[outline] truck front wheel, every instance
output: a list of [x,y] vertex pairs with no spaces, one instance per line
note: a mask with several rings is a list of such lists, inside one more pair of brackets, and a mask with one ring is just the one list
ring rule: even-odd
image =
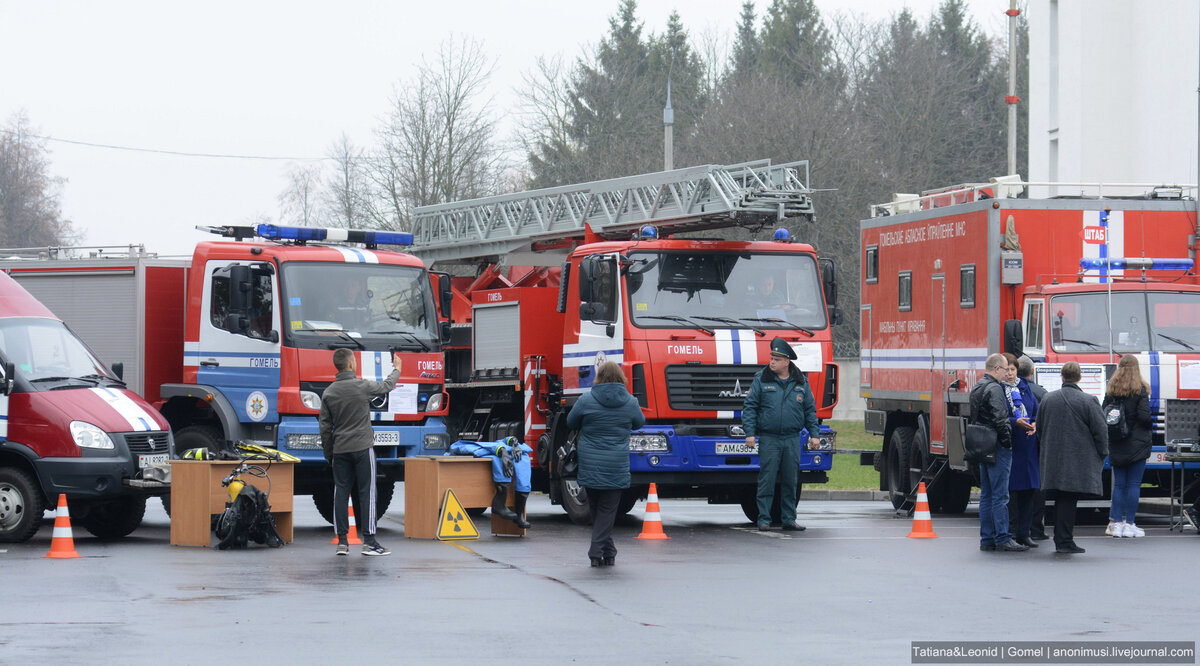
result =
[[579,485],[576,478],[564,478],[559,480],[559,496],[561,504],[572,522],[579,525],[591,525],[591,518],[586,489]]
[[130,534],[142,523],[146,507],[146,497],[123,497],[115,499],[90,502],[87,510],[80,520],[83,527],[89,532],[98,538],[107,540],[121,538]]
[[887,475],[889,498],[894,508],[899,509],[904,503],[911,488],[909,480],[910,454],[915,432],[911,426],[899,426],[894,429],[888,443],[885,472]]
[[207,425],[194,425],[179,430],[174,436],[176,453],[180,458],[185,451],[194,448],[207,448],[210,453],[215,455],[223,447],[223,434],[219,427]]
[[34,478],[29,473],[22,469],[6,467],[0,469],[0,542],[13,543],[22,543],[32,538],[39,528],[45,509],[45,500]]
[[[314,490],[312,495],[314,504],[320,514],[329,524],[333,524],[333,485]],[[394,496],[395,484],[389,481],[382,481],[377,479],[376,496],[376,520],[382,518],[389,506]],[[353,506],[357,507],[359,503],[352,499]],[[358,520],[357,516],[358,512],[356,507],[356,528]]]

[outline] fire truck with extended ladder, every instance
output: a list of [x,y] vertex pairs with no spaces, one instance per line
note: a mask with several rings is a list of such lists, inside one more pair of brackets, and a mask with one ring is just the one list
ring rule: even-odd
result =
[[[1085,369],[1081,388],[1100,399],[1120,355],[1136,354],[1148,386],[1154,419],[1154,443],[1144,482],[1168,488],[1171,465],[1164,458],[1170,445],[1193,442],[1200,433],[1200,280],[1193,263],[1200,245],[1194,187],[1033,184],[1008,175],[985,184],[968,184],[897,197],[893,202],[872,206],[872,218],[862,221],[861,379],[867,432],[884,436],[882,452],[863,454],[861,463],[874,465],[895,508],[911,510],[918,483],[925,480],[931,510],[957,514],[966,508],[974,478],[961,453],[970,389],[981,377],[988,354],[1007,351],[1034,359],[1038,382],[1051,391],[1059,385],[1061,364],[1074,359]],[[1017,198],[1027,188],[1071,193],[1063,197]],[[1141,187],[1136,195],[1114,196]]]
[[[831,360],[830,324],[839,320],[833,262],[819,257],[810,245],[789,242],[785,231],[768,242],[673,238],[669,234],[739,226],[762,228],[786,219],[813,217],[806,161],[779,165],[760,161],[726,166],[704,166],[417,208],[412,252],[431,265],[465,264],[475,266],[474,277],[454,277],[451,336],[446,349],[446,384],[451,409],[447,428],[461,439],[492,440],[512,435],[535,450],[535,482],[578,523],[588,521],[587,493],[576,483],[576,433],[567,429],[565,416],[576,400],[593,385],[597,366],[607,359],[621,364],[648,423],[630,436],[632,487],[623,497],[621,512],[628,512],[654,481],[661,497],[705,497],[712,503],[738,503],[755,519],[754,490],[758,467],[757,451],[747,448],[739,414],[754,375],[767,362],[771,338],[782,337],[797,350],[797,365],[808,376],[821,418],[829,418],[837,399],[837,367]],[[804,483],[825,483],[835,435],[823,425],[822,448],[802,452],[799,473]]]
[[382,380],[391,370],[390,353],[402,356],[402,374],[392,395],[375,399],[371,411],[379,476],[377,510],[381,515],[391,501],[395,481],[402,480],[404,456],[445,450],[442,336],[435,300],[449,304],[449,279],[430,275],[422,263],[407,253],[375,249],[380,245],[406,245],[412,236],[400,233],[262,225],[206,228],[227,240],[198,243],[190,259],[160,258],[137,247],[80,249],[45,248],[27,258],[5,258],[0,268],[55,311],[103,358],[121,367],[128,387],[159,409],[171,425],[177,454],[194,447],[218,449],[232,442],[275,448],[301,458],[295,469],[295,493],[312,495],[320,514],[331,520],[332,476],[322,454],[317,419],[323,390],[333,381],[332,349],[354,349],[360,377]]

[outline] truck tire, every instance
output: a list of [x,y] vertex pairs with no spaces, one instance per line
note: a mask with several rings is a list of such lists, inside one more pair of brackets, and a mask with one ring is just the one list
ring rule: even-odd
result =
[[[751,523],[757,523],[758,516],[757,499],[755,494],[757,490],[753,490],[751,496],[747,499],[743,499],[741,506],[744,514]],[[778,524],[782,523],[779,487],[777,485],[771,508],[771,524]],[[803,484],[797,483],[797,506],[802,494],[802,490]]]
[[11,467],[2,467],[0,471],[0,542],[11,543],[23,543],[33,537],[39,529],[46,506],[46,502],[36,481],[31,474],[22,469]]
[[579,525],[591,525],[591,518],[586,489],[579,485],[576,478],[564,478],[559,480],[559,493],[560,503],[573,523]]
[[[329,524],[333,525],[333,485],[314,490],[312,496],[314,504],[320,514]],[[376,520],[382,519],[394,496],[395,487],[393,482],[377,481],[376,496]],[[356,510],[356,527],[357,525],[357,508]],[[357,506],[357,502],[352,501]]]
[[929,489],[928,497],[931,512],[946,514],[962,514],[966,509],[969,503],[972,486],[972,479],[971,475],[952,472],[948,471],[936,484]]
[[80,520],[83,527],[91,534],[102,540],[118,539],[130,535],[142,522],[146,507],[146,496],[136,496],[89,502],[87,511]]
[[624,490],[619,501],[618,510],[618,516],[626,515],[635,507],[640,498],[640,493],[632,488]]
[[928,435],[920,428],[915,430],[909,450],[907,467],[908,475],[908,482],[907,487],[910,491],[918,487],[929,461],[928,447],[927,443]]
[[207,425],[193,425],[181,429],[174,435],[175,447],[177,456],[181,457],[184,452],[193,448],[207,448],[210,453],[214,454],[223,448],[223,433],[218,426]]
[[903,504],[910,489],[908,472],[910,452],[914,436],[914,429],[909,426],[901,426],[894,429],[889,441],[885,470],[887,476],[890,501],[895,509],[899,509]]

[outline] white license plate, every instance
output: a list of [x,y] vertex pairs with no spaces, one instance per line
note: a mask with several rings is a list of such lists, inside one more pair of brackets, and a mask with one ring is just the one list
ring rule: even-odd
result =
[[168,453],[163,453],[161,454],[144,454],[138,456],[138,467],[141,469],[154,464],[165,464],[168,460]]
[[399,433],[395,432],[378,432],[374,432],[374,446],[393,446],[399,444]]
[[1154,464],[1159,463],[1164,464],[1168,464],[1168,461],[1165,460],[1166,452],[1160,451],[1152,451],[1149,457],[1147,462],[1150,464]]
[[744,442],[717,442],[715,454],[736,454],[745,455],[757,453],[757,444],[752,445],[748,445]]

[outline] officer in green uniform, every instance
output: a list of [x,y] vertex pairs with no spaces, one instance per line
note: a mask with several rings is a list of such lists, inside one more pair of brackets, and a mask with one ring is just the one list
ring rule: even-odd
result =
[[805,376],[791,361],[798,357],[786,340],[777,337],[772,340],[769,365],[757,374],[745,399],[742,420],[748,446],[753,446],[757,438],[760,467],[757,486],[758,530],[765,531],[769,529],[776,477],[780,476],[780,502],[783,531],[802,531],[806,528],[796,523],[798,467],[801,448],[800,429],[808,429],[808,448],[816,448],[820,444],[814,436],[818,431],[815,402]]

